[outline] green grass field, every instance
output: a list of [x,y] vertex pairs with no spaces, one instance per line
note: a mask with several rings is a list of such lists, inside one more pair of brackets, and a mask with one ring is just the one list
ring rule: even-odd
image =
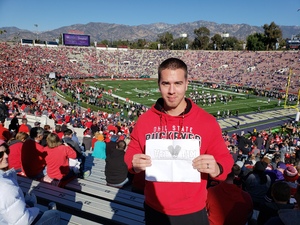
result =
[[[151,105],[155,103],[156,99],[160,97],[160,94],[158,89],[157,80],[153,80],[96,80],[92,82],[88,81],[86,83],[93,87],[100,88],[104,88],[107,92],[107,90],[111,89],[114,96],[104,95],[105,98],[111,99],[117,96],[119,99],[119,103],[124,101],[127,97],[131,101],[139,103],[150,107]],[[277,106],[278,102],[278,99],[272,99],[268,104],[268,99],[263,97],[258,97],[250,94],[244,93],[238,93],[228,90],[212,89],[193,85],[189,85],[188,91],[186,96],[188,97],[190,92],[195,91],[213,94],[220,94],[228,96],[231,95],[233,96],[233,101],[224,104],[219,101],[215,104],[210,105],[212,106],[198,104],[203,108],[211,114],[216,115],[218,110],[222,113],[222,112],[230,110],[234,114],[238,109],[239,114],[252,112],[257,111],[260,106],[260,110],[265,110],[269,109],[282,108],[283,103],[281,103],[281,106]]]

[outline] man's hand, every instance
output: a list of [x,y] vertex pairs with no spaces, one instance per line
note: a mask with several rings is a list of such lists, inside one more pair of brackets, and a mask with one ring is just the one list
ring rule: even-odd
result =
[[150,167],[152,165],[151,162],[151,157],[145,154],[137,154],[133,156],[132,164],[133,170],[137,173],[142,172],[140,171],[145,171],[146,169],[146,167]]
[[216,161],[213,155],[204,154],[197,157],[191,162],[193,162],[192,167],[193,165],[193,168],[198,170],[198,172],[208,173],[212,178],[216,177],[220,174],[220,170],[219,166]]

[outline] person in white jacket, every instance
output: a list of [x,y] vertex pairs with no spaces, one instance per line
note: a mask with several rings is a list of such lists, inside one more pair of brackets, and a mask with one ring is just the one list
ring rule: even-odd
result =
[[12,224],[15,225],[42,225],[55,225],[60,224],[60,213],[56,210],[49,210],[43,213],[40,212],[39,208],[32,206],[36,203],[36,199],[34,195],[26,195],[27,204],[25,200],[24,195],[21,189],[18,185],[16,172],[13,168],[8,170],[8,160],[9,148],[7,144],[2,140],[0,140],[0,205],[0,225]]

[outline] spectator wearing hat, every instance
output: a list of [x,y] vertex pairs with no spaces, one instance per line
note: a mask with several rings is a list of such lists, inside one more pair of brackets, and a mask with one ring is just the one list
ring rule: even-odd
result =
[[126,142],[124,141],[119,141],[114,149],[110,149],[110,150],[106,152],[106,157],[105,162],[106,160],[105,169],[105,173],[107,185],[119,188],[122,188],[128,181],[128,171],[127,166],[124,161],[124,158],[126,146]]
[[[271,180],[271,187],[273,183],[277,181],[284,180],[284,178],[283,173],[286,168],[286,164],[284,162],[280,161],[276,163],[275,169],[269,170],[264,171],[270,176]],[[271,191],[270,193],[271,189],[269,192],[269,197],[271,193]]]
[[[206,207],[208,214],[210,225],[223,225],[242,224],[246,224],[251,217],[253,212],[253,205],[252,200],[250,194],[244,191],[234,183],[236,169],[233,167],[231,173],[227,176],[226,180],[221,182],[217,185],[213,187],[208,188],[207,204]],[[222,198],[219,197],[222,196]]]
[[34,127],[40,127],[40,124],[42,124],[38,121],[37,120],[34,124]]
[[117,134],[118,137],[117,141],[124,140],[125,139],[125,135],[121,134],[123,133],[119,131]]
[[117,135],[113,134],[109,137],[109,141],[107,142],[106,143],[106,152],[112,151],[112,150],[116,148],[118,139],[119,137]]
[[298,172],[295,167],[290,165],[289,167],[288,165],[286,169],[285,169],[283,174],[284,176],[285,181],[287,182],[291,190],[291,195],[295,196],[293,195],[295,194],[297,190],[297,186],[299,185],[297,181],[299,177]]
[[261,208],[257,219],[257,225],[264,225],[269,219],[273,217],[278,216],[278,210],[283,209],[293,209],[294,205],[289,203],[291,195],[290,187],[289,186],[286,182],[282,181],[278,181],[273,184],[271,189],[271,193],[273,201],[264,203]]
[[271,180],[269,176],[265,172],[267,165],[266,163],[262,161],[258,161],[254,166],[253,171],[248,173],[246,177],[243,179],[245,180],[244,185],[244,190],[248,192],[251,196],[254,205],[254,209],[259,211],[261,204],[263,204],[265,200],[264,198],[268,191],[271,185]]
[[236,161],[232,168],[233,171],[235,176],[233,182],[236,185],[241,188],[242,188],[242,184],[243,182],[242,178],[246,176],[246,174],[250,172],[250,170],[244,166],[244,162],[239,160],[237,161]]
[[267,166],[266,168],[267,170],[271,170],[275,168],[273,167],[272,163],[272,160],[274,156],[273,154],[268,153],[260,160],[264,162],[265,162]]
[[284,179],[284,178],[283,174],[285,169],[286,169],[286,165],[285,163],[280,161],[280,162],[277,163],[277,169],[275,171],[276,175],[276,179],[275,181],[285,180]]
[[106,143],[104,142],[104,138],[103,134],[99,134],[96,142],[95,143],[94,149],[92,155],[93,157],[101,159],[106,159]]

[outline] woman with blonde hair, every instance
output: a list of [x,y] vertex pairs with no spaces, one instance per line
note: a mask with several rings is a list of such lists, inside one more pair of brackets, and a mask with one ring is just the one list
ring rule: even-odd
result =
[[44,149],[47,153],[47,155],[45,159],[46,160],[47,168],[47,174],[44,179],[45,183],[46,182],[52,183],[54,179],[55,180],[62,181],[60,180],[65,181],[75,176],[75,175],[69,166],[69,158],[74,159],[76,159],[76,153],[71,147],[66,144],[62,144],[62,142],[58,135],[54,133],[51,133],[46,137],[47,145]]

